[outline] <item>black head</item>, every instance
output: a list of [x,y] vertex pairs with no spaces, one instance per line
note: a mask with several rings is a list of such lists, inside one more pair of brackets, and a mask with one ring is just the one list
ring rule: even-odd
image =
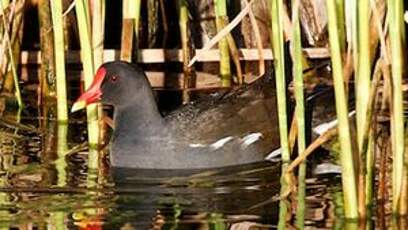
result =
[[135,64],[122,61],[114,61],[103,64],[98,70],[91,85],[86,92],[82,94],[71,110],[75,111],[87,105],[100,101],[105,104],[113,105],[115,107],[127,106],[128,103],[135,102],[131,99],[138,98],[144,98],[147,92],[151,94],[150,85],[142,68]]

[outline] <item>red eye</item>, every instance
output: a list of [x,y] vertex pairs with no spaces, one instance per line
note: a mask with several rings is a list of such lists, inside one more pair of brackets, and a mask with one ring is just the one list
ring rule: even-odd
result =
[[111,82],[116,82],[118,80],[118,76],[114,75],[111,77]]

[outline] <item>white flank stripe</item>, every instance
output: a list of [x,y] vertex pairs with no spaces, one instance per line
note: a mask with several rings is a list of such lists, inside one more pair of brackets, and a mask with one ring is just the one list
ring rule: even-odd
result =
[[216,150],[220,148],[228,142],[232,140],[233,138],[232,136],[228,136],[228,137],[223,138],[217,141],[210,145],[210,147],[214,150]]
[[192,148],[200,148],[205,147],[208,145],[197,143],[191,143],[188,145]]
[[241,144],[245,147],[243,148],[247,147],[257,141],[262,137],[262,133],[258,133],[260,132],[256,133],[252,133],[242,138],[243,144]]

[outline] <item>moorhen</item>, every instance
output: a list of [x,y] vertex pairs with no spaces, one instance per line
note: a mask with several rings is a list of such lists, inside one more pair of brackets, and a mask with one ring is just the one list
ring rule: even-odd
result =
[[279,147],[279,141],[274,80],[270,72],[252,83],[220,95],[191,102],[163,117],[159,112],[150,84],[144,72],[140,66],[122,61],[115,61],[103,64],[98,70],[93,82],[87,91],[80,96],[73,106],[72,111],[82,109],[88,104],[100,101],[104,104],[108,104],[114,106],[114,130],[111,141],[110,157],[111,167],[141,169],[200,169],[225,167],[263,161],[267,155]]

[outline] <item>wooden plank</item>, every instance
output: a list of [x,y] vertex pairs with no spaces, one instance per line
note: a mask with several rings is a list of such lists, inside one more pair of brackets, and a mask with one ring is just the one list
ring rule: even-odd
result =
[[[152,87],[161,90],[161,89],[172,90],[179,90],[183,89],[183,83],[184,77],[183,73],[168,73],[156,71],[147,71],[146,74]],[[188,90],[196,90],[217,88],[221,88],[221,83],[219,77],[216,75],[203,72],[196,72],[196,84],[194,88]],[[29,78],[37,75],[38,68],[33,68],[26,66],[22,66],[21,70],[20,79],[23,81],[29,81]],[[74,81],[79,82],[80,76],[83,72],[80,70],[69,70],[67,73],[68,81]],[[252,80],[249,77],[248,80]]]
[[[153,63],[176,62],[183,62],[182,51],[181,49],[141,49],[141,63]],[[21,54],[21,64],[25,65],[30,64],[41,64],[40,51],[23,51]],[[329,50],[326,48],[305,48],[304,52],[306,56],[312,59],[320,59],[329,57]],[[259,57],[257,49],[239,49],[240,60],[245,61],[257,61]],[[216,49],[205,51],[198,60],[200,62],[219,62],[219,51]],[[79,51],[69,51],[66,55],[66,64],[80,64],[80,55]],[[109,49],[104,51],[104,61],[106,62],[120,59],[120,51]],[[273,56],[270,49],[263,49],[263,53],[265,60],[272,60]],[[203,52],[201,49],[196,49],[196,53]]]

